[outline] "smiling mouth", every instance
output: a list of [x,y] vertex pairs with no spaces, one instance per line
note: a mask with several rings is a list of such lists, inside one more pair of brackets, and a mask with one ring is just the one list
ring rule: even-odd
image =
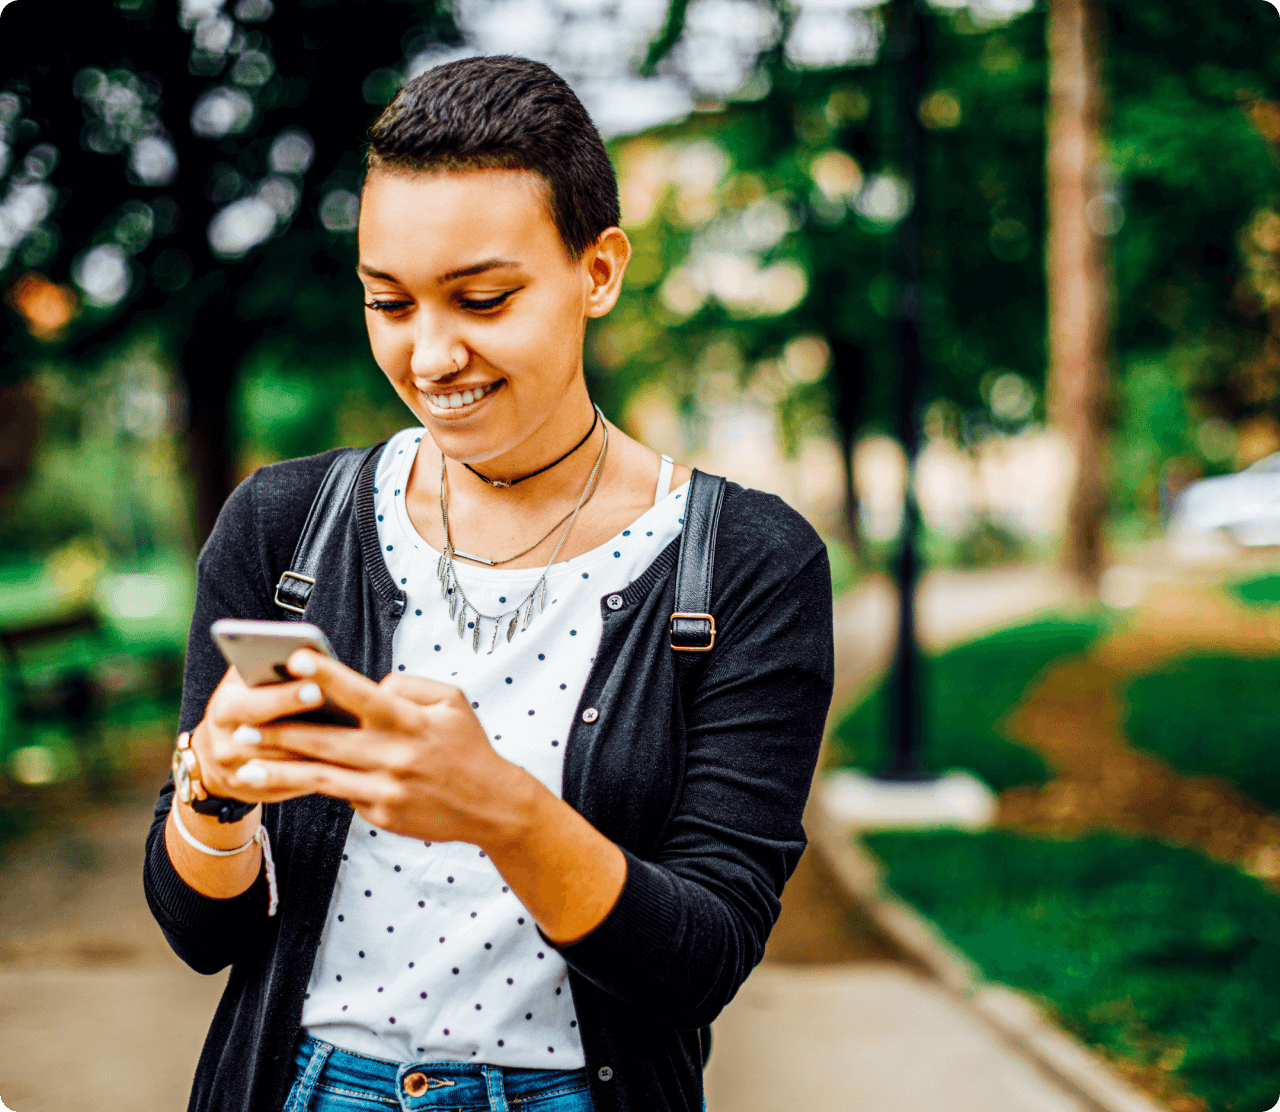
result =
[[424,393],[427,399],[434,408],[441,410],[458,410],[472,406],[490,394],[501,384],[503,379],[485,385],[448,393]]

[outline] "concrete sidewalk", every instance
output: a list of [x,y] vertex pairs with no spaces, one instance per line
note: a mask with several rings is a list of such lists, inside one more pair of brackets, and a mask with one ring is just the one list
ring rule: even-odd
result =
[[[225,977],[202,978],[172,956],[149,915],[141,890],[143,838],[151,817],[151,790],[118,807],[88,815],[74,830],[27,845],[0,869],[0,1097],[15,1112],[181,1112],[186,1102],[197,1056]],[[713,1026],[714,1049],[707,1072],[708,1112],[776,1112],[781,1109],[887,1112],[1115,1112],[1072,1092],[918,962],[886,960],[884,947],[870,946],[867,959],[825,965],[764,962]],[[921,588],[921,625],[925,641],[936,646],[1065,601],[1070,588],[1051,572],[1015,572],[931,575]],[[873,680],[892,649],[894,604],[889,581],[875,580],[837,603],[837,708]],[[784,897],[784,916],[807,915],[792,885]],[[833,922],[845,913],[827,908]]]

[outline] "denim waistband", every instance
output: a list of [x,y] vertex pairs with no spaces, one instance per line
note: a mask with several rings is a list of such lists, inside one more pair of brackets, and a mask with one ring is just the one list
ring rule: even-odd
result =
[[295,1060],[297,1082],[283,1112],[302,1112],[310,1102],[311,1093],[317,1088],[334,1092],[348,1092],[385,1102],[388,1112],[401,1108],[405,1112],[455,1110],[517,1110],[531,1102],[587,1089],[586,1071],[517,1068],[458,1061],[432,1061],[404,1064],[347,1051],[307,1035],[300,1039]]

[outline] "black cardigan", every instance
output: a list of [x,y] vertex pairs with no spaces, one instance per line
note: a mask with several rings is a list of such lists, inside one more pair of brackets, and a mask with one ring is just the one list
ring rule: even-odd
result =
[[[562,797],[625,852],[628,876],[614,909],[590,935],[571,945],[554,945],[567,964],[594,1106],[600,1112],[693,1112],[701,1108],[706,1030],[759,962],[780,908],[779,895],[807,844],[801,822],[834,682],[831,591],[826,550],[814,530],[780,499],[730,483],[725,492],[716,545],[712,608],[719,636],[709,654],[676,654],[668,647],[678,541],[672,542],[634,582],[610,584],[601,594],[602,640],[565,745]],[[303,1003],[352,813],[345,801],[314,795],[263,808],[279,874],[280,912],[267,917],[265,876],[237,898],[215,899],[198,894],[176,874],[164,846],[163,828],[172,800],[172,780],[161,789],[147,843],[144,884],[149,905],[174,952],[199,973],[233,969],[198,1063],[189,1112],[280,1112],[291,1082]],[[184,677],[181,729],[193,729],[226,668],[207,631],[217,618],[277,619],[273,588],[290,559],[305,517],[333,454],[262,467],[235,489],[198,559],[198,586]],[[405,603],[378,549],[372,494],[376,453],[361,473],[355,497],[326,546],[306,618],[324,628],[340,660],[376,680],[390,671],[392,636]],[[603,604],[615,592],[625,601],[617,612]],[[581,719],[586,706],[600,712],[590,724]]]

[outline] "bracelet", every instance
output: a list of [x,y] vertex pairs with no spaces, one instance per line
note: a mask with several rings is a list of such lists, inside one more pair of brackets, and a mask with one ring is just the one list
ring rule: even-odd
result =
[[227,857],[237,855],[249,849],[256,844],[261,844],[269,892],[268,916],[275,916],[278,908],[278,890],[276,873],[268,835],[265,826],[260,824],[253,837],[241,847],[225,850],[210,847],[199,841],[187,831],[180,818],[179,809],[175,804],[171,809],[177,831],[184,840],[193,848],[207,855],[217,857]]

